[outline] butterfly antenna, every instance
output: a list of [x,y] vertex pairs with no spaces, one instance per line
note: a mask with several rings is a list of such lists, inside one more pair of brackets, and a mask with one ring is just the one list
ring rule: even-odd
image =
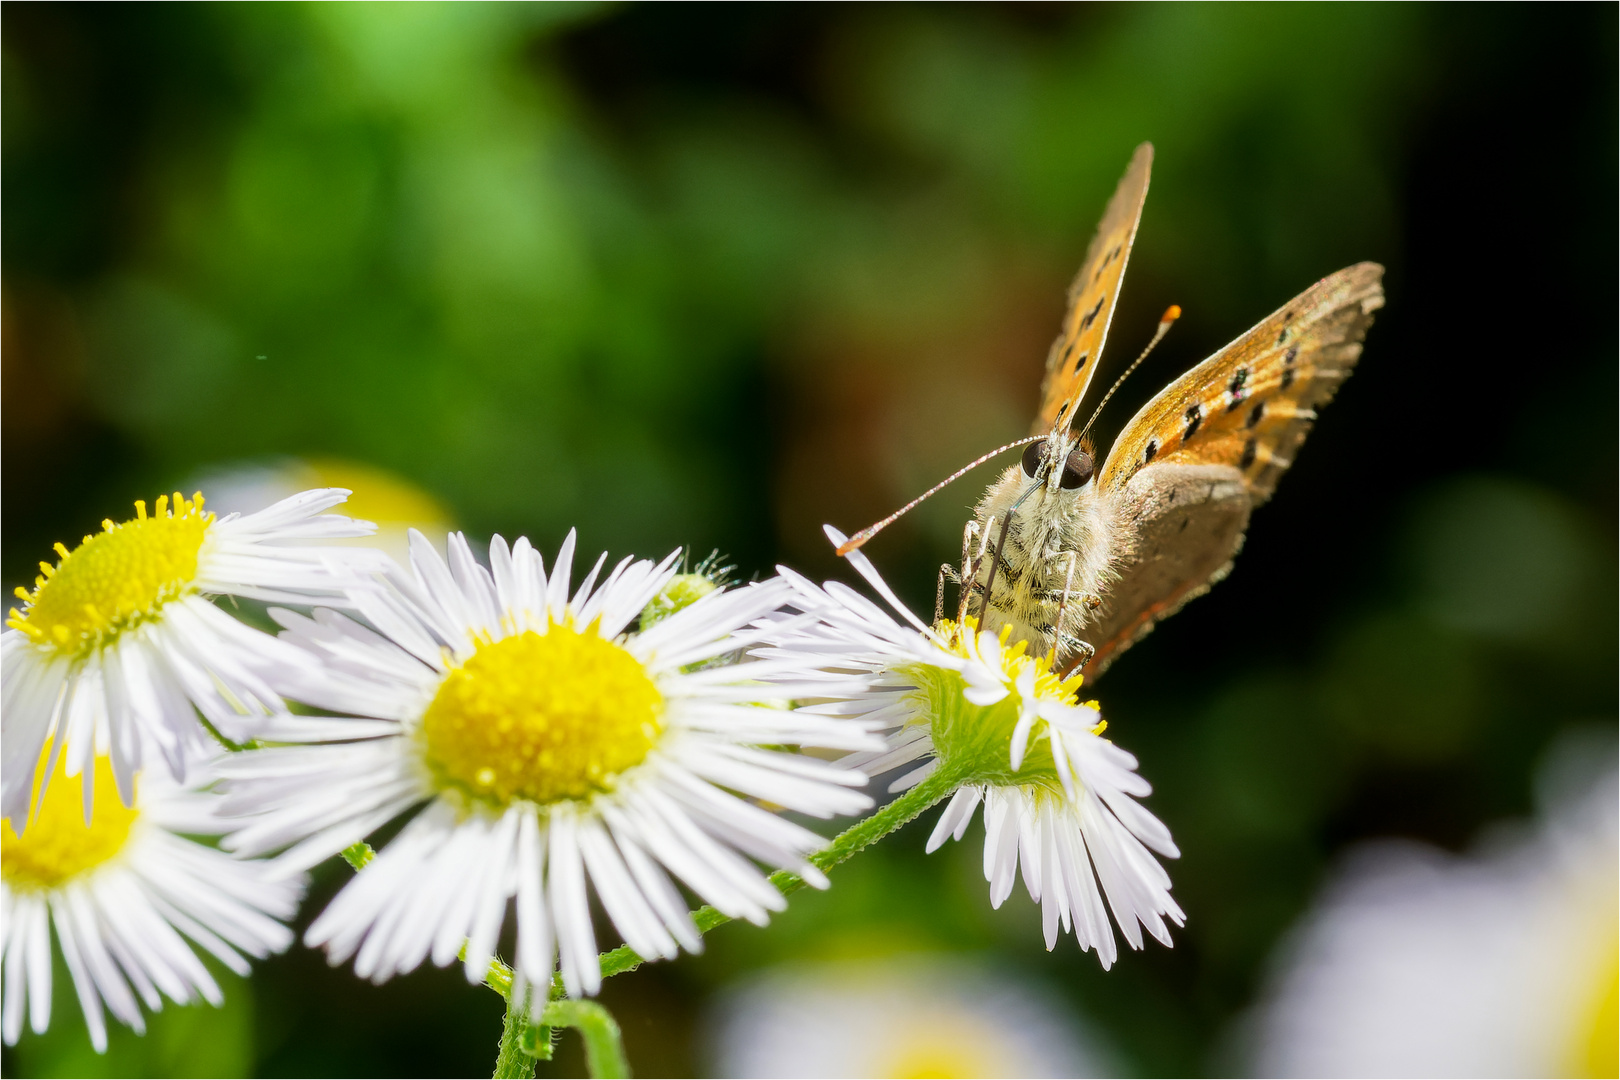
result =
[[1024,438],[1004,445],[972,461],[889,516],[859,532],[837,547],[836,555],[843,556],[861,547],[881,531],[922,502],[971,470],[1010,449],[1043,439],[1048,436],[1038,435]]
[[1164,337],[1181,314],[1180,305],[1171,305],[1161,318],[1153,338],[1142,352],[1118,378],[1101,400],[1077,438],[1077,442],[1083,440],[1105,405],[1127,378],[1148,356]]

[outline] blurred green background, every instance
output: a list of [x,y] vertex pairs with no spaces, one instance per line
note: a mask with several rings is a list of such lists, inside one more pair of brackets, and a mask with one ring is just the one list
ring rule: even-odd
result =
[[[785,561],[814,574],[839,574],[818,525],[863,526],[1027,424],[1067,281],[1134,144],[1156,143],[1155,177],[1104,377],[1136,352],[1169,302],[1187,313],[1101,424],[1103,441],[1160,385],[1325,274],[1363,258],[1386,263],[1388,297],[1359,368],[1252,529],[1234,575],[1124,658],[1098,686],[1114,739],[1135,752],[1185,856],[1170,868],[1189,921],[1173,948],[1127,955],[1106,975],[1067,938],[1049,955],[1023,891],[994,913],[978,865],[982,832],[925,859],[918,825],[839,871],[829,894],[800,895],[772,927],[717,930],[706,954],[613,980],[604,993],[642,1075],[703,1072],[706,1004],[736,979],[779,960],[937,950],[967,953],[1058,990],[1137,1074],[1223,1073],[1231,1022],[1251,999],[1266,957],[1345,844],[1395,834],[1460,848],[1488,821],[1529,811],[1531,769],[1560,730],[1616,720],[1616,7],[1116,5],[5,5],[3,46],[3,571],[8,585],[30,577],[35,560],[142,498],[232,463],[331,457],[388,469],[428,491],[473,535],[527,533],[547,549],[577,524],[584,548],[657,555],[679,544],[725,550],[748,575]],[[376,989],[301,948],[228,985],[225,1009],[170,1009],[96,1059],[60,976],[52,1031],[5,1052],[8,1075],[478,1075],[490,1070],[501,1024],[496,996],[436,969]],[[939,498],[867,549],[905,596],[923,610],[988,472]],[[573,1039],[544,1074],[582,1068]],[[325,867],[315,893],[329,896],[348,872]]]

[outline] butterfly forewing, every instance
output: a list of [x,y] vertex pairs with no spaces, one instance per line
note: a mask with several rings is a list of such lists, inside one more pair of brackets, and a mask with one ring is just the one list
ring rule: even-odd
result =
[[1153,153],[1151,143],[1139,145],[1103,216],[1081,268],[1070,289],[1068,307],[1060,334],[1049,353],[1042,389],[1041,408],[1030,433],[1045,434],[1056,425],[1069,425],[1096,369],[1116,305],[1120,286],[1138,227],[1149,182]]
[[1382,306],[1381,265],[1363,262],[1324,279],[1164,389],[1130,420],[1110,453],[1099,480],[1104,490],[1121,491],[1138,471],[1154,463],[1233,466],[1241,473],[1255,506],[1267,499],[1308,433],[1318,407],[1329,400],[1357,361],[1373,312]]
[[1088,631],[1094,651],[1083,669],[1089,679],[1098,676],[1117,656],[1225,575],[1241,543],[1251,509],[1268,499],[1308,432],[1319,407],[1328,401],[1355,364],[1373,312],[1382,305],[1381,266],[1364,262],[1324,279],[1161,392],[1128,423],[1108,458],[1098,483],[1114,497],[1127,540],[1117,554],[1115,582]]

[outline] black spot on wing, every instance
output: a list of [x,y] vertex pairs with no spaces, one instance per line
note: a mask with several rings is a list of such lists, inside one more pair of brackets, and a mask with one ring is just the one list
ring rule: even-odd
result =
[[1081,352],[1074,362],[1073,370],[1076,375],[1082,370],[1088,358],[1089,353]]
[[1247,384],[1249,373],[1246,368],[1239,368],[1234,373],[1229,383],[1228,390],[1230,398],[1227,411],[1235,410],[1248,396]]
[[1194,404],[1186,411],[1185,418],[1187,422],[1187,428],[1183,437],[1184,441],[1190,440],[1197,434],[1203,418],[1203,409],[1201,404]]
[[1295,377],[1295,370],[1293,366],[1298,357],[1301,347],[1297,344],[1289,347],[1282,361],[1284,369],[1280,381],[1281,388],[1285,390],[1291,385]]
[[1257,440],[1252,437],[1247,440],[1239,463],[1240,471],[1247,471],[1253,464],[1256,458],[1257,450]]
[[1246,427],[1251,429],[1255,427],[1263,417],[1265,412],[1265,405],[1263,401],[1255,404],[1251,410],[1246,421]]
[[1144,465],[1152,461],[1156,455],[1159,448],[1157,440],[1153,439],[1149,439],[1144,449],[1143,463]]
[[1103,272],[1120,254],[1122,250],[1122,245],[1116,245],[1113,249],[1109,251],[1098,267],[1093,278],[1094,283],[1099,278]]
[[1089,328],[1098,315],[1106,299],[1106,295],[1099,298],[1097,302],[1091,310],[1083,318],[1080,325],[1080,329],[1082,332]]

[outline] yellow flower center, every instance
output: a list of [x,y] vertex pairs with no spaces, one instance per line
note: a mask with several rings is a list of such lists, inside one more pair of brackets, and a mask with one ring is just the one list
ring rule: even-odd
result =
[[[20,837],[8,821],[0,824],[0,875],[9,887],[23,892],[55,889],[69,880],[110,860],[122,849],[140,812],[121,804],[108,758],[97,758],[94,768],[94,813],[90,826],[85,824],[81,785],[67,778],[64,754],[42,802]],[[43,755],[35,784],[44,778],[46,759]]]
[[[352,493],[344,502],[342,513],[350,517],[373,521],[379,525],[414,526],[433,536],[427,525],[451,521],[451,514],[433,498],[404,479],[385,470],[351,461],[317,458],[306,462],[297,477],[300,488],[336,487],[351,489]],[[356,538],[359,543],[371,543],[370,538]]]
[[[1084,680],[1078,670],[1065,679],[1053,671],[1051,656],[1028,656],[1028,642],[1022,641],[1007,645],[1013,628],[1009,625],[1002,627],[1000,635],[1002,673],[1009,682],[1014,682],[1028,669],[1033,668],[1035,672],[1034,692],[1037,698],[1052,700],[1071,706],[1078,703],[1078,690]],[[948,619],[942,620],[936,628],[955,655],[970,659],[981,658],[976,646],[979,621],[971,615],[960,624]],[[1088,706],[1095,706],[1095,702],[1087,702]]]
[[[1577,1013],[1574,1026],[1577,1032],[1563,1075],[1577,1077],[1610,1077],[1620,1072],[1620,954],[1610,921],[1611,933],[1595,953],[1602,959],[1595,965],[1598,977],[1593,979],[1586,1008]],[[1613,918],[1611,905],[1608,918]]]
[[[921,662],[897,669],[916,682],[916,711],[910,723],[927,725],[938,757],[973,782],[1026,786],[1048,792],[1061,792],[1061,783],[1052,754],[1045,720],[1037,720],[1028,733],[1024,756],[1017,771],[1011,768],[1010,746],[1021,718],[1022,695],[1014,689],[999,701],[985,706],[975,705],[964,696],[967,683],[961,674]],[[1063,679],[1053,670],[1049,656],[1029,656],[1027,642],[1009,643],[1011,627],[1003,627],[998,675],[1011,687],[1027,672],[1033,675],[1034,698],[1070,707],[1081,704],[1078,692],[1084,680],[1078,672]],[[977,646],[977,621],[970,617],[959,624],[944,619],[935,628],[948,648],[958,656],[980,662],[989,661]],[[1101,735],[1108,725],[1099,718],[1091,733]],[[1097,701],[1084,702],[1085,708],[1099,709]]]
[[967,1017],[947,1014],[931,1022],[903,1022],[891,1033],[892,1045],[882,1048],[882,1062],[871,1072],[874,1076],[895,1078],[902,1080],[929,1078],[958,1078],[1006,1075],[1004,1061],[999,1062],[993,1035]]
[[200,492],[189,501],[175,493],[172,513],[167,496],[158,497],[155,516],[148,518],[144,501],[136,501],[137,518],[123,523],[103,522],[104,532],[87,537],[71,552],[58,542],[59,563],[55,566],[43,563],[32,594],[19,586],[15,593],[26,605],[21,614],[14,607],[6,624],[27,634],[37,644],[48,645],[79,656],[93,651],[125,630],[156,616],[164,604],[189,592],[197,574],[199,552],[215,515],[204,512]]
[[622,647],[589,631],[582,633],[565,624],[553,623],[545,634],[529,631],[503,639],[480,642],[472,656],[448,674],[423,716],[422,730],[429,764],[443,785],[458,788],[479,799],[505,804],[519,798],[545,804],[610,790],[616,775],[644,760],[662,729],[662,697],[641,663]]

